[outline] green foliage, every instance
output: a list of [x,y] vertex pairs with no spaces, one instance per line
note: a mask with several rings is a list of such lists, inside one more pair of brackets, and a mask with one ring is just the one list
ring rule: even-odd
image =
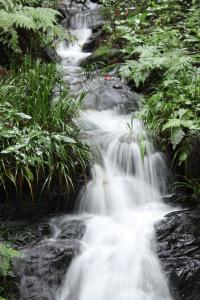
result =
[[61,27],[57,25],[57,18],[59,14],[57,11],[51,8],[43,7],[37,7],[31,6],[36,4],[38,5],[40,1],[35,0],[29,1],[17,0],[0,0],[0,41],[4,47],[12,50],[16,54],[21,52],[21,48],[20,41],[26,34],[30,34],[31,36],[35,36],[35,40],[44,47],[44,46],[48,46],[56,39],[64,36],[64,33]]
[[11,262],[13,258],[18,256],[19,254],[19,252],[13,249],[6,245],[1,243],[0,246],[0,277],[4,277],[12,274],[11,271]]
[[156,1],[152,0],[144,1],[135,0],[125,1],[101,0],[105,7],[104,11],[107,22],[105,26],[105,32],[109,33],[112,45],[118,45],[124,56],[120,69],[120,75],[126,78],[134,83],[136,89],[145,94],[142,108],[139,115],[151,132],[158,138],[163,149],[171,148],[174,154],[174,161],[180,165],[186,163],[192,137],[200,133],[200,74],[199,61],[200,57],[199,53],[200,49],[200,5],[199,1],[174,0]]
[[172,74],[165,76],[154,92],[144,100],[144,107],[142,110],[141,115],[144,121],[148,124],[150,129],[158,135],[163,137],[163,144],[166,145],[169,141],[172,145],[174,150],[178,151],[179,161],[181,163],[187,159],[187,155],[183,154],[187,150],[182,146],[186,144],[189,151],[188,144],[184,141],[190,140],[192,136],[198,134],[200,130],[200,106],[199,95],[200,77],[199,68],[191,67],[191,69],[187,69],[187,72],[182,71],[177,73],[175,79]]
[[0,166],[0,184],[5,190],[9,197],[9,192],[8,188],[11,183],[15,187],[18,197],[21,197],[23,190],[29,189],[32,200],[38,199],[40,195],[51,188],[56,183],[62,190],[67,195],[73,186],[73,177],[76,172],[84,173],[87,159],[89,155],[88,147],[78,140],[78,130],[73,120],[78,114],[84,95],[74,96],[70,95],[68,88],[61,80],[55,66],[51,64],[45,64],[39,61],[32,63],[30,59],[26,58],[24,63],[18,71],[5,81],[0,89],[0,155],[1,159]]
[[[5,300],[5,298],[3,298],[7,296],[7,286],[9,279],[12,283],[13,272],[12,274],[12,261],[14,258],[19,256],[19,252],[13,249],[8,245],[1,243],[0,244],[0,280],[3,284],[4,285],[0,287],[0,300]],[[9,300],[11,297],[11,295],[8,297],[10,297]],[[11,284],[14,285],[14,283]]]

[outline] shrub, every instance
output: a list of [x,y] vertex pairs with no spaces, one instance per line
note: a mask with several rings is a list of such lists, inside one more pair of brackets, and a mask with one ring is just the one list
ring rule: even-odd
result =
[[120,75],[131,81],[134,85],[135,89],[145,94],[142,107],[139,115],[153,135],[159,137],[159,143],[163,149],[171,149],[174,157],[172,161],[184,166],[187,161],[187,157],[190,150],[190,142],[194,135],[198,135],[200,131],[200,94],[199,43],[200,33],[199,29],[200,25],[200,6],[199,1],[172,0],[160,1],[125,1],[101,0],[105,7],[105,15],[107,22],[103,29],[111,35],[110,39],[114,45],[120,45],[122,51],[124,55],[120,70]]
[[60,78],[55,66],[51,64],[45,64],[40,61],[32,62],[30,58],[26,58],[24,63],[16,74],[10,75],[8,79],[4,81],[0,91],[0,155],[1,159],[0,166],[0,184],[5,190],[9,199],[9,185],[11,184],[15,187],[18,197],[22,197],[22,191],[28,187],[31,194],[32,199],[37,199],[38,195],[37,190],[39,189],[39,196],[45,191],[49,191],[52,186],[56,184],[66,196],[73,187],[73,179],[76,172],[83,174],[89,154],[88,147],[79,141],[78,136],[79,131],[73,120],[78,115],[84,95],[74,96],[70,95],[68,88]]
[[[0,244],[0,282],[2,282],[3,283],[1,287],[0,288],[0,300],[5,300],[4,296],[5,297],[7,293],[7,291],[6,290],[8,282],[13,277],[12,268],[12,261],[15,257],[19,256],[19,252],[13,249],[9,246],[5,244],[1,243]],[[7,279],[10,278],[9,280]]]
[[59,15],[58,11],[48,7],[38,7],[41,1],[35,0],[28,1],[24,0],[0,0],[0,45],[5,56],[8,53],[13,56],[18,57],[21,52],[30,53],[34,51],[38,51],[42,47],[50,47],[55,40],[63,38],[65,35],[64,31],[61,26],[57,25],[57,19]]

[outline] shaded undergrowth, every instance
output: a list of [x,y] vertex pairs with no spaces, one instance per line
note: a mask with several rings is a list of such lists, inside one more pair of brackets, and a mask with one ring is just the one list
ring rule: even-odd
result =
[[[120,76],[125,78],[130,82],[134,89],[144,94],[143,101],[139,115],[152,135],[158,140],[159,144],[164,151],[168,150],[172,153],[173,168],[178,166],[183,174],[183,181],[189,190],[193,191],[195,197],[199,197],[199,178],[193,178],[193,174],[189,174],[187,166],[190,162],[190,153],[194,139],[199,136],[200,130],[200,71],[199,66],[200,34],[199,29],[200,21],[200,5],[198,1],[171,0],[161,1],[124,1],[102,0],[104,14],[106,22],[103,29],[105,33],[105,38],[102,45],[95,51],[100,53],[103,46],[103,53],[109,52],[109,49],[118,49],[124,56],[118,55],[112,67],[118,67]],[[112,65],[114,61],[111,61],[108,54],[107,64]],[[99,69],[101,65],[98,60],[95,63]],[[102,71],[106,70],[105,63],[102,67]]]

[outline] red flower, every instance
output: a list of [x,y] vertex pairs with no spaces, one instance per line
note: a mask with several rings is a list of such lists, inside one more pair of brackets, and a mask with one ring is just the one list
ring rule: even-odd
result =
[[110,81],[112,79],[111,76],[110,77],[107,73],[104,77],[104,80]]

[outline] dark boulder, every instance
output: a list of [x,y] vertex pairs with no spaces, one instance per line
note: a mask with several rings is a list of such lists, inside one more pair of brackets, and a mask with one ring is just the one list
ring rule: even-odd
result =
[[125,108],[125,110],[129,110],[129,109],[133,110],[137,108],[141,95],[131,91],[129,87],[117,77],[114,76],[110,73],[105,75],[105,77],[97,77],[93,79],[88,80],[85,84],[85,86],[88,86],[88,91],[91,86],[91,92],[87,94],[84,104],[85,108],[100,110],[110,109],[116,106]]
[[99,45],[99,41],[101,40],[102,32],[99,30],[97,30],[97,31],[93,33],[89,39],[85,44],[83,47],[83,51],[86,52],[93,52],[95,48],[96,49]]
[[186,172],[187,177],[192,178],[199,179],[200,177],[200,135],[199,135],[195,137],[194,137],[191,144],[191,149],[188,156]]
[[83,221],[72,219],[62,223],[61,232],[54,238],[48,239],[44,239],[35,245],[30,247],[25,250],[22,257],[17,259],[14,264],[15,266],[15,272],[20,282],[20,289],[21,299],[26,300],[55,300],[56,291],[58,290],[61,282],[74,256],[79,253],[80,245],[79,241],[83,236],[85,228]]
[[169,214],[156,226],[157,244],[157,251],[164,270],[168,277],[172,287],[172,292],[174,295],[174,299],[179,300],[200,300],[200,210],[186,210],[184,211],[176,211]]
[[[61,23],[65,28],[71,27],[72,29],[83,28],[83,26],[87,26],[87,27],[95,30],[95,29],[100,27],[104,24],[104,20],[102,15],[101,12],[101,6],[96,4],[91,6],[92,2],[90,1],[68,1],[66,0],[61,2],[58,9],[59,10],[61,17],[62,21]],[[78,23],[77,21],[77,16],[78,14],[79,19]]]

